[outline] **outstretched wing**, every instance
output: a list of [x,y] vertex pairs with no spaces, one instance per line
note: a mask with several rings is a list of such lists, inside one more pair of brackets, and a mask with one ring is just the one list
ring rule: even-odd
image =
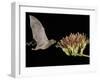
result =
[[32,30],[33,38],[34,39],[36,40],[37,44],[36,49],[35,47],[36,51],[38,49],[44,49],[48,47],[47,45],[48,45],[50,41],[49,41],[47,37],[43,26],[39,20],[33,16],[30,16],[30,25]]

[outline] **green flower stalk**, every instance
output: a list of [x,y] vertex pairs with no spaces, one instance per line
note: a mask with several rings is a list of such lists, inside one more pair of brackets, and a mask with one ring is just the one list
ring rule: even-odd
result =
[[59,41],[57,42],[57,46],[61,48],[66,54],[66,55],[71,56],[81,56],[90,57],[87,55],[83,54],[83,52],[86,47],[86,46],[89,42],[89,41],[85,34],[83,33],[84,34],[76,33],[77,34],[72,33],[68,36],[64,37]]

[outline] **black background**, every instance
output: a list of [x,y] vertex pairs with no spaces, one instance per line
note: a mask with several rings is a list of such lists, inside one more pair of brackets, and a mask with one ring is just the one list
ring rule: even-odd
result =
[[[58,41],[63,37],[70,34],[71,33],[77,33],[77,32],[81,33],[85,33],[88,38],[89,38],[89,15],[81,15],[77,14],[79,15],[69,14],[59,14],[43,13],[33,13],[27,12],[26,15],[26,42],[29,42],[33,40],[32,33],[30,26],[30,21],[29,16],[31,15],[37,18],[42,24],[45,29],[46,34],[49,40],[50,39],[56,39],[54,40]],[[32,51],[32,49],[31,51],[32,46],[27,46],[26,44],[26,67],[44,66],[52,66],[63,65],[67,65],[84,64],[89,64],[89,58],[83,57],[74,57],[70,56],[70,57],[65,54],[60,48],[56,48],[54,43],[54,45],[53,45],[49,48],[45,50]],[[89,54],[89,46],[88,44],[85,50],[84,49],[84,54],[90,55]]]

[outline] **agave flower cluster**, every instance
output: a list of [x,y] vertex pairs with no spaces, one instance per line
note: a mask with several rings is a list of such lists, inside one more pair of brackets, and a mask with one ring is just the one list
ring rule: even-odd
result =
[[64,37],[59,41],[58,40],[57,46],[58,44],[58,47],[62,48],[62,50],[67,54],[65,55],[72,56],[84,56],[88,57],[88,55],[83,54],[83,52],[86,47],[86,46],[89,42],[89,41],[85,34],[83,33],[84,34],[76,33],[77,34],[72,33],[68,36]]

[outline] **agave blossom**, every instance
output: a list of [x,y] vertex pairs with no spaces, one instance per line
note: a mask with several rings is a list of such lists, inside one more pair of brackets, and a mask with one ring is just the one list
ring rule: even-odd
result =
[[64,37],[59,41],[58,40],[57,46],[61,48],[62,48],[62,50],[67,54],[65,55],[71,56],[69,55],[74,56],[84,56],[88,57],[88,55],[83,54],[83,52],[86,47],[86,46],[89,42],[89,41],[85,34],[83,33],[84,34],[76,33],[77,34],[72,33],[68,36]]

